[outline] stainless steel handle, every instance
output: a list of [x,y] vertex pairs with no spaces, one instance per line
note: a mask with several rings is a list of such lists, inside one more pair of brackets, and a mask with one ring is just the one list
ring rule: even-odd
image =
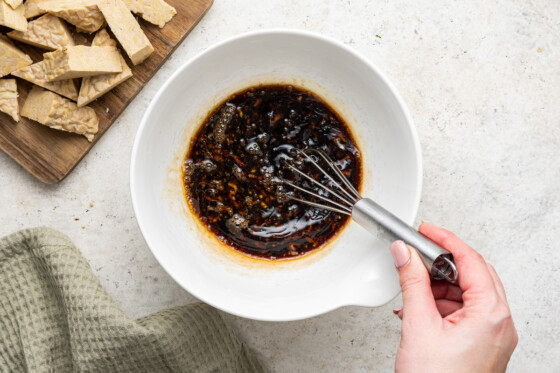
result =
[[378,227],[381,226],[392,235],[418,250],[428,271],[434,279],[444,279],[451,283],[457,283],[458,275],[457,269],[454,263],[452,254],[421,234],[384,208],[369,198],[362,198],[352,207],[352,218],[364,228],[373,233],[378,231]]

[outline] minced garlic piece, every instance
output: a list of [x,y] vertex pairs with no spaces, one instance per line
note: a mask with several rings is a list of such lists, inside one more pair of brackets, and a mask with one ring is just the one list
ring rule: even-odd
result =
[[[84,78],[81,85],[77,105],[81,107],[96,99],[112,89],[133,75],[131,70],[122,56],[120,56],[123,69],[121,73],[117,73],[100,75]],[[111,38],[104,28],[97,33],[92,42],[92,46],[116,46],[116,42]]]
[[73,46],[75,44],[66,24],[59,18],[49,14],[47,14],[39,18],[28,23],[28,28],[26,32],[17,31],[13,31],[7,34],[7,36],[15,40],[41,48],[53,50],[61,49],[65,46]]
[[34,86],[30,92],[21,111],[21,115],[35,121],[54,129],[76,133],[85,136],[90,143],[98,131],[98,125],[99,121],[95,112],[92,108],[86,107],[78,108],[76,104],[51,92],[46,91],[41,88]]
[[99,0],[98,6],[105,18],[112,32],[116,37],[130,58],[135,66],[145,60],[154,50],[150,42],[142,30],[140,26],[126,5],[120,0]]
[[0,0],[0,25],[1,25],[20,31],[25,32],[27,29],[27,21],[24,15],[24,6],[18,6],[15,10],[4,0]]
[[72,46],[44,54],[46,77],[48,81],[55,81],[96,75],[110,73],[121,72],[123,68],[121,63],[119,51],[114,47],[90,47],[89,46]]
[[71,99],[75,101],[78,99],[78,92],[75,81],[72,79],[49,82],[46,77],[45,64],[43,60],[39,62],[22,68],[11,73],[13,75],[54,92]]
[[17,98],[18,96],[16,80],[14,79],[0,79],[0,111],[5,113],[9,115],[17,122],[19,121],[18,110],[18,102]]
[[132,12],[141,16],[145,20],[162,28],[176,13],[176,9],[163,0],[122,0]]
[[31,58],[26,54],[13,45],[8,39],[1,35],[0,36],[0,77],[7,75],[16,70],[25,66],[32,64]]
[[51,1],[40,3],[39,7],[54,15],[64,19],[77,27],[78,31],[92,33],[98,30],[103,26],[105,21],[103,15],[98,8],[97,5],[98,0],[60,0],[56,1]]

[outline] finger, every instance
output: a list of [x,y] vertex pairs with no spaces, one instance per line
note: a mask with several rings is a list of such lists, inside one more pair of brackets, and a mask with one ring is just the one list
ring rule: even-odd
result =
[[435,300],[441,299],[445,299],[458,302],[463,302],[463,292],[459,286],[451,284],[447,282],[443,281],[434,281],[431,285],[433,295]]
[[393,314],[397,315],[401,320],[402,321],[403,312],[403,308],[401,305],[400,307],[396,307],[398,308],[393,309]]
[[469,302],[469,297],[476,298],[493,295],[496,292],[493,280],[482,256],[462,241],[451,232],[430,223],[423,222],[420,226],[418,231],[445,249],[452,253],[459,273],[458,284],[464,293],[464,302]]
[[440,315],[444,318],[453,313],[459,310],[463,307],[463,303],[444,299],[438,299],[440,300],[436,300],[436,306]]
[[504,301],[507,305],[507,299],[504,287],[494,267],[489,263],[487,263],[487,267],[492,278],[493,279],[496,290],[502,301]]
[[390,248],[397,270],[402,291],[403,305],[403,321],[419,325],[429,326],[429,324],[434,323],[438,318],[441,319],[437,310],[431,289],[429,276],[423,263],[416,251],[409,246],[405,245],[403,241],[397,241],[392,244]]

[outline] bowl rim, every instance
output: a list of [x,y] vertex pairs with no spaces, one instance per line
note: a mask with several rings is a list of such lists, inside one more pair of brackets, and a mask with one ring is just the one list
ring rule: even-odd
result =
[[[360,53],[336,39],[312,31],[286,28],[271,28],[268,29],[246,32],[232,36],[216,43],[198,53],[182,64],[163,84],[157,91],[143,115],[135,136],[131,153],[129,180],[132,205],[137,222],[143,237],[153,256],[170,277],[185,290],[196,298],[216,308],[233,315],[249,319],[261,321],[272,321],[276,322],[301,320],[321,315],[342,307],[355,305],[364,306],[357,304],[338,304],[326,309],[307,311],[295,316],[269,318],[263,315],[259,316],[250,315],[207,301],[205,296],[187,286],[167,269],[159,254],[155,244],[145,233],[147,223],[143,221],[138,212],[139,205],[138,194],[135,184],[139,145],[145,129],[148,125],[148,118],[158,102],[171,83],[193,63],[200,58],[227,44],[243,39],[259,36],[280,35],[298,36],[313,39],[326,43],[343,50],[362,62],[373,71],[388,88],[393,95],[404,115],[413,143],[418,175],[416,189],[411,214],[404,219],[409,224],[413,224],[418,211],[422,190],[423,178],[422,155],[418,136],[413,119],[406,104],[389,78],[372,62]],[[399,291],[395,296],[399,295]]]

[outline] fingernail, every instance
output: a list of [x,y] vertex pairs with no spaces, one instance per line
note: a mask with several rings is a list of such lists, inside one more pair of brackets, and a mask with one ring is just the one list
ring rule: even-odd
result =
[[410,252],[406,244],[402,241],[398,240],[393,243],[390,247],[391,254],[392,254],[394,261],[396,267],[399,271],[406,267],[410,261]]
[[403,307],[402,306],[394,309],[393,308],[393,313],[396,315],[398,315],[399,312],[402,311]]

